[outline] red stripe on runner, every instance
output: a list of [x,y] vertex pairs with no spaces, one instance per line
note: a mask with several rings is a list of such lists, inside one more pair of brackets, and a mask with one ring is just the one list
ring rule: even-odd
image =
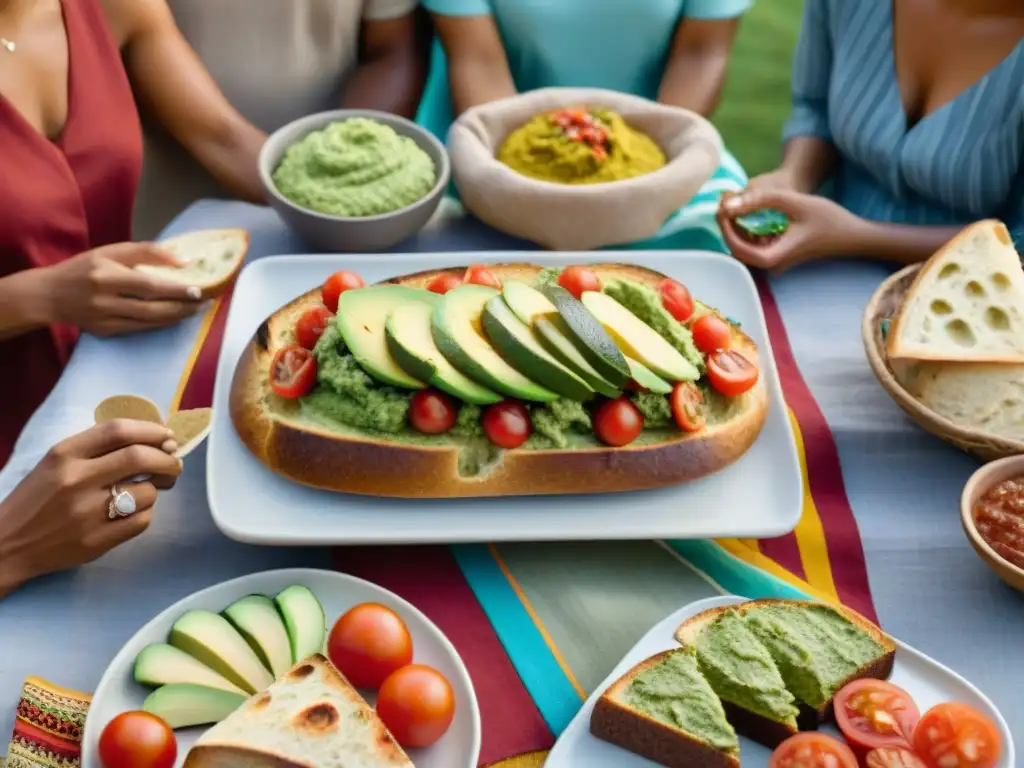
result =
[[837,448],[830,428],[800,372],[777,304],[765,277],[758,275],[756,281],[785,397],[797,420],[803,437],[810,490],[822,522],[834,582],[841,601],[877,623],[877,616],[871,595],[864,552],[856,520],[846,494]]
[[795,576],[806,581],[806,579],[799,547],[796,537],[792,532],[783,536],[769,539],[758,539],[758,545],[761,553],[773,560]]
[[217,308],[215,316],[209,328],[205,339],[197,356],[178,405],[179,410],[208,407],[212,405],[213,393],[216,371],[228,313],[234,288],[233,286],[224,294]]
[[337,569],[379,585],[399,595],[424,612],[444,633],[457,649],[471,676],[479,703],[483,733],[480,764],[485,765],[530,751],[550,748],[554,739],[453,556],[447,547],[356,547],[334,549],[334,562]]

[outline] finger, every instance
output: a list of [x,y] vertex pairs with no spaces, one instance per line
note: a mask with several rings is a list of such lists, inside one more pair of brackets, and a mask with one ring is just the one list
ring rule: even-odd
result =
[[739,194],[723,198],[721,206],[722,212],[732,218],[767,209],[777,210],[792,217],[793,212],[797,210],[801,196],[800,193],[774,188],[768,188],[752,189],[748,188]]
[[724,240],[732,255],[747,266],[758,268],[766,268],[774,264],[771,253],[768,246],[752,243],[741,235],[736,229],[732,221],[720,215],[719,222]]
[[177,477],[171,476],[153,476],[150,481],[158,490],[165,491],[171,490],[176,483]]
[[111,295],[99,295],[95,301],[95,309],[107,317],[133,321],[149,325],[160,326],[178,322],[197,313],[202,306],[198,302],[190,301],[150,300]]
[[55,451],[74,458],[92,459],[132,445],[154,446],[158,448],[168,440],[173,438],[173,432],[164,425],[152,422],[122,419],[116,419],[93,427],[69,438],[55,447]]
[[92,325],[88,328],[89,333],[102,337],[110,337],[127,335],[159,330],[166,327],[166,323],[147,323],[121,318],[107,318]]
[[101,293],[117,296],[126,296],[150,300],[168,300],[195,304],[200,301],[202,292],[199,287],[169,280],[164,280],[155,275],[133,269],[118,263],[110,263],[100,272],[98,280]]
[[108,486],[139,475],[161,475],[177,477],[181,471],[181,464],[180,460],[151,445],[136,444],[127,446],[92,460],[86,468],[86,478],[100,485]]
[[127,243],[119,243],[103,250],[102,256],[127,267],[132,267],[142,264],[146,264],[158,266],[181,267],[186,263],[169,251],[152,242],[129,242]]
[[136,537],[145,531],[152,522],[153,506],[150,505],[127,517],[103,520],[95,533],[95,539],[89,542],[90,546],[101,552],[106,552]]
[[[151,481],[124,483],[118,483],[102,489],[106,494],[106,505],[103,511],[109,517],[110,502],[115,499],[112,490],[116,489],[118,493],[128,492],[135,501],[136,515],[138,511],[152,507],[157,500],[158,490]],[[113,519],[115,522],[126,518],[117,517]]]

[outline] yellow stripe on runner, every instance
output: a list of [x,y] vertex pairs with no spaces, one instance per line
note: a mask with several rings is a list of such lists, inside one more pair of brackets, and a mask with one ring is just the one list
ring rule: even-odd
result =
[[516,579],[493,544],[488,544],[488,550],[536,627],[568,681],[579,696],[581,700],[586,700],[587,696],[584,690],[575,677],[567,663]]
[[199,356],[204,346],[215,318],[219,309],[222,299],[217,297],[211,304],[204,316],[197,336],[182,373],[174,396],[169,409],[169,413],[173,413],[178,410],[187,385]]

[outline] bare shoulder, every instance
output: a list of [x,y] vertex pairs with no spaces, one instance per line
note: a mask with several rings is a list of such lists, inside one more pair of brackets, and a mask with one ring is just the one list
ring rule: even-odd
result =
[[99,0],[109,24],[121,48],[124,48],[140,36],[169,24],[173,26],[173,18],[166,0]]

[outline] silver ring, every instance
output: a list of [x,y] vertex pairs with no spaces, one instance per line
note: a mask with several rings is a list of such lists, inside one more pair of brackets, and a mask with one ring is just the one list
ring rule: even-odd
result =
[[127,490],[119,490],[115,484],[110,490],[112,498],[108,505],[108,517],[111,519],[129,517],[137,511],[137,503],[133,495]]

